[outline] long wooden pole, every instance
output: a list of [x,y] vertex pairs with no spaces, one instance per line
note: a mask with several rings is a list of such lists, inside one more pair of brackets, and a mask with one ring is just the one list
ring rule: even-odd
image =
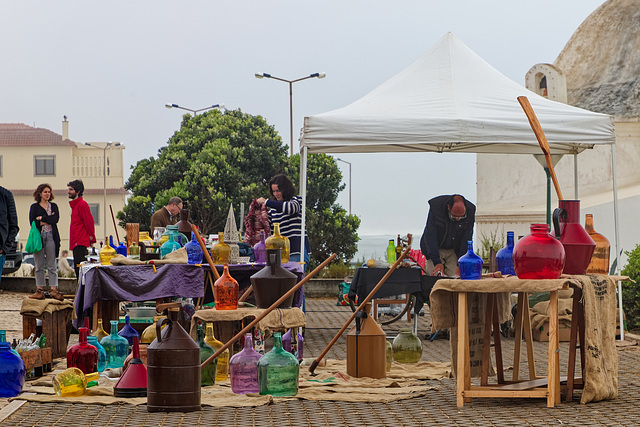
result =
[[204,242],[201,237],[195,224],[191,224],[191,228],[195,235],[197,240],[210,267],[215,280],[219,279],[220,277],[209,253]]
[[211,356],[200,365],[204,368],[235,342],[242,337],[261,320],[304,285],[307,281],[318,273],[327,265],[336,258],[337,254],[334,253],[310,273],[307,275],[291,289],[265,310],[226,343]]
[[556,176],[552,160],[551,159],[550,149],[545,135],[535,113],[526,96],[516,97],[527,117],[531,127],[535,135],[544,154],[547,165],[559,200],[564,200],[560,188],[558,180]]
[[340,337],[355,318],[358,312],[365,308],[366,303],[370,301],[405,257],[407,257],[411,248],[407,247],[401,255],[378,283],[369,294],[359,305],[352,315],[319,356],[313,361],[308,370],[312,374],[313,374],[317,366],[331,348]]
[[109,205],[109,206],[111,213],[113,223],[116,236],[117,240],[117,243],[115,244],[119,245],[120,241],[116,224],[115,219],[113,212],[112,205]]

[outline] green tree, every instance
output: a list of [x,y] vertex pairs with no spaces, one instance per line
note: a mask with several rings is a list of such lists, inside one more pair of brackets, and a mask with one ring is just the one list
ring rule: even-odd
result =
[[640,327],[640,245],[636,245],[633,251],[624,251],[628,258],[628,262],[622,270],[621,275],[629,277],[636,282],[625,282],[622,287],[622,306],[626,317],[627,329],[632,330]]
[[[184,115],[180,128],[158,152],[158,157],[145,159],[138,162],[125,186],[133,194],[123,212],[118,213],[119,222],[124,227],[127,222],[138,222],[141,230],[149,230],[150,216],[155,209],[166,204],[171,197],[179,195],[190,212],[190,221],[199,226],[203,234],[213,233],[224,229],[230,203],[238,215],[241,201],[247,205],[254,197],[269,197],[267,183],[274,174],[285,173],[298,188],[300,163],[299,155],[286,157],[287,150],[273,126],[268,125],[262,117],[243,113],[239,110],[213,110],[196,116]],[[356,254],[357,229],[361,223],[357,216],[348,214],[335,203],[338,195],[344,188],[340,171],[334,158],[324,154],[309,155],[307,169],[307,229],[312,250],[312,266],[318,264],[335,251],[343,261],[348,261]]]

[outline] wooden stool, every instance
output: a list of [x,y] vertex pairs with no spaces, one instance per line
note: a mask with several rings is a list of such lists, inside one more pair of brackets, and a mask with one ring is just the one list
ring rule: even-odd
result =
[[42,320],[42,333],[46,338],[45,347],[51,348],[52,358],[66,357],[68,341],[71,331],[72,325],[70,320],[73,309],[69,307],[52,313],[45,312],[40,316],[34,316],[23,314],[23,338],[28,338],[32,333],[36,335],[36,327],[38,319]]

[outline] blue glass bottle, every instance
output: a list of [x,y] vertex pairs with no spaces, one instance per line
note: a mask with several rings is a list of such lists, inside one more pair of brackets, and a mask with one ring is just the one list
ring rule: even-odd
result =
[[498,251],[496,255],[497,267],[500,272],[504,275],[515,275],[515,272],[513,262],[514,236],[514,231],[507,231],[507,245]]
[[123,328],[118,332],[118,335],[127,339],[128,342],[130,347],[133,346],[133,340],[134,336],[139,338],[139,333],[131,326],[130,322],[130,318],[127,314],[127,316],[125,316],[125,324]]
[[116,248],[116,253],[119,254],[120,254],[126,257],[127,255],[127,248],[123,241],[119,243],[121,244],[117,247]]
[[129,344],[127,339],[118,335],[118,321],[114,320],[110,321],[110,335],[103,338],[100,342],[106,351],[107,359],[107,368],[121,368],[129,352]]
[[115,246],[113,241],[113,237],[111,234],[109,237],[109,246],[115,250],[117,250],[117,246]]
[[[4,330],[0,330],[0,342],[6,342],[6,331]],[[10,351],[17,356],[20,357],[20,355],[14,347],[10,345]],[[14,342],[15,344],[15,340],[14,338]]]
[[188,258],[188,264],[201,264],[203,259],[203,253],[201,248],[198,242],[194,232],[192,230],[191,235],[191,240],[185,246]]
[[14,397],[21,393],[25,379],[26,371],[24,363],[20,356],[16,356],[11,350],[11,344],[3,340],[0,344],[0,398]]
[[473,250],[473,242],[468,240],[468,251],[465,255],[460,258],[458,262],[460,273],[460,278],[463,280],[480,280],[482,273],[482,268],[483,262],[482,258],[475,254]]
[[91,336],[87,336],[87,343],[95,347],[98,351],[98,372],[102,372],[105,370],[107,362],[107,357],[106,352],[103,346],[101,345],[96,336]]

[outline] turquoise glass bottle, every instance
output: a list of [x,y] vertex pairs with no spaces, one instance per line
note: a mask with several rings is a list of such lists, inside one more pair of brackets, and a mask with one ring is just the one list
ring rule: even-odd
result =
[[[202,363],[215,353],[215,351],[212,347],[205,343],[205,333],[201,323],[197,324],[197,343],[200,348],[200,362]],[[217,370],[218,358],[214,359],[214,360],[201,370],[201,386],[211,386],[215,384]]]
[[284,396],[295,396],[298,391],[299,363],[296,357],[283,349],[282,344],[281,333],[275,331],[273,348],[258,361],[258,372],[259,392],[261,395]]
[[244,335],[244,346],[242,351],[236,354],[230,359],[229,364],[230,379],[232,391],[237,394],[255,393],[259,393],[258,374],[258,362],[262,355],[254,350],[251,332]]
[[99,359],[98,351],[95,347],[88,344],[87,341],[88,329],[84,327],[78,328],[79,334],[79,340],[78,344],[71,346],[67,352],[67,368],[75,367],[81,370],[84,374],[88,374],[98,371],[98,357]]
[[118,321],[113,320],[109,322],[111,326],[109,335],[103,338],[99,343],[104,347],[107,357],[107,364],[106,368],[121,368],[129,352],[129,344],[127,339],[118,335]]
[[16,356],[11,350],[11,344],[3,340],[0,344],[0,398],[5,398],[14,397],[21,394],[25,379],[26,371],[24,363],[20,356]]
[[188,264],[201,264],[203,259],[203,252],[197,240],[195,233],[192,230],[191,235],[191,240],[184,246],[187,253],[188,260]]
[[87,343],[92,346],[96,348],[98,352],[98,359],[97,372],[103,372],[106,367],[107,359],[106,352],[103,346],[101,345],[96,336],[89,335],[87,338]]
[[499,250],[496,255],[497,269],[504,275],[515,275],[515,272],[513,262],[514,236],[514,231],[507,231],[507,245]]
[[473,250],[473,242],[468,240],[468,251],[465,255],[460,258],[458,262],[460,273],[460,278],[463,280],[480,280],[482,273],[482,268],[483,262],[482,258],[475,254]]
[[130,320],[130,319],[129,315],[125,316],[125,324],[123,328],[118,332],[118,335],[125,338],[128,342],[130,347],[133,346],[133,341],[134,337],[138,337],[139,339],[139,334],[131,325]]
[[171,230],[169,233],[169,237],[167,241],[160,247],[161,258],[163,258],[170,253],[181,248],[181,246],[177,240],[177,234]]

